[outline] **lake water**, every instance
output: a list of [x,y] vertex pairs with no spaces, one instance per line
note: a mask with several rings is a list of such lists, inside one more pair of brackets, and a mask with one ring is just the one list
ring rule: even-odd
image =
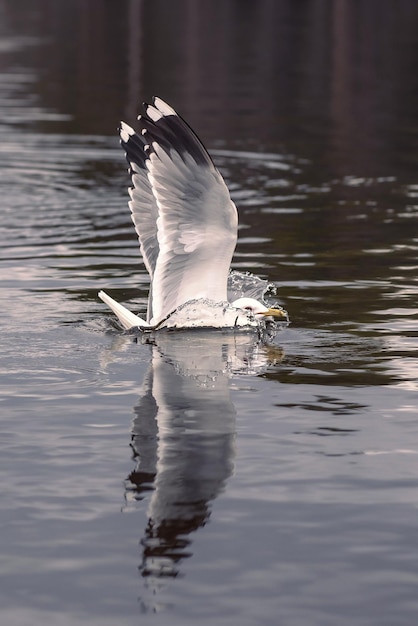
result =
[[[418,610],[418,283],[418,5],[414,2],[223,2],[59,1],[0,0],[1,422],[1,509],[0,622],[15,626],[218,624],[237,626],[413,626]],[[228,184],[240,214],[239,240],[232,267],[272,281],[292,323],[265,346],[252,335],[217,332],[167,333],[149,341],[122,331],[96,294],[102,287],[140,314],[146,307],[148,283],[129,216],[126,163],[115,132],[121,117],[133,125],[141,103],[155,94],[167,99],[201,135]]]

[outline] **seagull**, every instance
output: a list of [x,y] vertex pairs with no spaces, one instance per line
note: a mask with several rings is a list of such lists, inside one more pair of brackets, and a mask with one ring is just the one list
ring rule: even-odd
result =
[[[121,144],[125,151],[133,186],[129,190],[131,215],[139,241],[141,254],[150,278],[150,285],[146,321],[136,315],[101,290],[98,297],[111,308],[125,329],[137,328],[153,330],[170,327],[209,326],[221,328],[257,325],[261,320],[288,319],[286,311],[281,308],[271,308],[254,298],[244,297],[228,302],[227,289],[230,266],[237,240],[238,214],[225,183],[203,144],[187,123],[161,98],[155,97],[152,104],[144,103],[144,114],[138,116],[140,130],[139,134],[123,121],[119,129]],[[205,310],[209,315],[189,315],[191,307],[193,312]],[[221,313],[211,317],[211,309]],[[172,318],[178,320],[170,325],[168,321]]]

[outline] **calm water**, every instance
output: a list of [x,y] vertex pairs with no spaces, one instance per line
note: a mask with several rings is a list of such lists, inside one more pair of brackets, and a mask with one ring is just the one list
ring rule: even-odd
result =
[[[418,5],[414,2],[195,2],[86,2],[0,0],[1,422],[1,509],[0,622],[16,626],[239,624],[245,626],[415,626],[418,610],[418,367],[417,362],[418,282]],[[121,331],[96,294],[102,287],[136,310],[145,311],[148,285],[128,212],[126,164],[115,133],[120,117],[133,124],[141,102],[156,93],[167,99],[188,119],[205,141],[227,181],[240,212],[240,237],[233,266],[272,280],[292,321],[268,346],[258,345],[254,336],[202,332],[159,335],[151,344]]]

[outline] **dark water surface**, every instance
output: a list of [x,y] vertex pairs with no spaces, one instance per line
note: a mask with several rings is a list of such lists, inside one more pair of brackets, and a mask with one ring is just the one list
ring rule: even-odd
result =
[[[418,616],[418,282],[418,6],[417,2],[273,1],[122,1],[0,0],[0,98],[1,508],[0,622],[13,626],[76,625],[193,624],[313,626],[413,626]],[[196,332],[160,335],[152,344],[120,331],[96,293],[102,288],[140,312],[146,307],[148,284],[129,217],[126,164],[115,133],[120,117],[133,124],[141,102],[157,94],[168,100],[198,130],[227,181],[240,212],[240,235],[233,266],[272,280],[292,322],[268,346],[258,345],[254,336]]]

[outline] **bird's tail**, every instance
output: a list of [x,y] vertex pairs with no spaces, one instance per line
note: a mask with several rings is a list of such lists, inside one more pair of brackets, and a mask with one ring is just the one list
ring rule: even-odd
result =
[[101,300],[109,306],[116,315],[124,328],[129,329],[135,327],[149,327],[149,324],[120,304],[103,291],[99,291],[98,295]]

